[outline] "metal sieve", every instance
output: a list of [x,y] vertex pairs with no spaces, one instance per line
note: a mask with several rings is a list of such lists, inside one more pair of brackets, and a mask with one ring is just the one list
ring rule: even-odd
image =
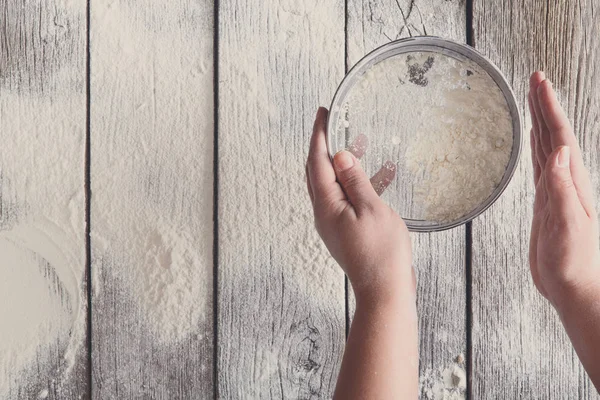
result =
[[403,218],[411,231],[422,232],[441,231],[459,226],[472,220],[481,214],[495,202],[503,192],[514,174],[520,155],[522,144],[522,132],[521,119],[517,103],[513,92],[506,79],[497,67],[488,59],[470,46],[435,37],[413,37],[388,43],[374,50],[362,58],[348,73],[339,86],[334,96],[331,106],[327,126],[327,144],[329,153],[331,157],[339,151],[349,147],[349,136],[338,135],[339,122],[343,112],[349,94],[353,87],[358,84],[362,76],[375,65],[387,59],[407,53],[430,52],[462,60],[468,60],[478,65],[482,70],[486,72],[502,92],[512,120],[512,147],[510,151],[510,157],[502,178],[490,195],[479,205],[462,216],[450,221],[429,221],[424,218],[416,218],[396,209]]

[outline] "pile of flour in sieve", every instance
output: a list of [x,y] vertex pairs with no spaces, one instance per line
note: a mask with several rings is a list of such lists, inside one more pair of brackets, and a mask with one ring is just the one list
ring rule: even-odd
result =
[[459,60],[442,54],[427,52],[418,52],[398,55],[382,61],[368,69],[349,94],[336,129],[338,136],[348,134],[352,138],[359,134],[367,135],[370,145],[363,164],[371,175],[387,160],[397,163],[399,168],[396,182],[386,195],[389,202],[403,217],[442,222],[456,219],[474,210],[490,196],[502,179],[512,151],[512,120],[504,95],[489,75],[477,64],[468,60]]

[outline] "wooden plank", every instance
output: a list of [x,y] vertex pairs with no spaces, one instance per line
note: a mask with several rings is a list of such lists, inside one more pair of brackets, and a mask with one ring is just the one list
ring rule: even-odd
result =
[[[427,234],[412,234],[414,259],[414,266],[418,279],[418,308],[420,335],[420,376],[423,381],[421,396],[427,398],[427,389],[431,389],[433,383],[441,378],[439,371],[451,367],[458,355],[466,353],[466,329],[465,228],[461,227],[446,232]],[[357,0],[349,0],[348,5],[348,62],[349,68],[371,50],[390,41],[410,36],[429,35],[444,37],[463,43],[466,36],[466,11],[464,2],[456,2],[388,0],[380,2],[365,2]],[[351,316],[353,312],[354,301],[351,297]]]
[[508,190],[491,210],[473,223],[473,398],[581,399],[598,398],[593,386],[586,376],[556,315],[549,304],[537,293],[530,276],[528,261],[528,250],[533,198],[532,172],[528,138],[531,125],[527,108],[528,76],[537,69],[545,69],[548,77],[555,85],[572,121],[584,150],[586,164],[593,172],[599,169],[598,144],[600,90],[598,64],[600,53],[600,16],[594,0],[555,2],[532,0],[521,2],[490,2],[475,0],[473,12],[474,38],[477,49],[488,55],[503,71],[512,84],[526,120],[524,151],[518,170]]
[[213,56],[213,1],[171,0],[114,1],[92,0],[91,5],[91,181],[92,187],[91,222],[93,285],[93,397],[97,399],[120,398],[184,399],[211,398],[213,394],[213,220],[213,139],[214,135]]
[[330,258],[314,229],[304,174],[304,167],[314,117],[319,104],[329,104],[344,70],[344,2],[273,0],[257,2],[248,0],[219,3],[219,185],[218,342],[219,398],[328,398],[332,395],[344,345],[344,275]]
[[[38,394],[54,399],[86,397],[88,393],[86,337],[85,240],[85,205],[84,186],[86,101],[85,84],[85,61],[86,13],[85,2],[65,2],[54,0],[0,0],[0,244],[3,268],[18,268],[18,272],[2,271],[2,299],[23,300],[15,304],[3,302],[0,306],[2,322],[15,330],[19,347],[16,355],[5,346],[13,337],[9,331],[0,348],[0,399],[37,398]],[[17,310],[27,314],[28,320],[16,318]],[[42,313],[56,317],[49,322]]]

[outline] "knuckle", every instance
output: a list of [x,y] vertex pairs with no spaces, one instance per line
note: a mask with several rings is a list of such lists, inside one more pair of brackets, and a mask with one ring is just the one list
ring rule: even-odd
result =
[[359,174],[357,174],[355,170],[351,170],[346,173],[343,173],[342,180],[343,178],[344,186],[348,188],[353,188],[359,186],[361,182],[361,178]]
[[315,205],[314,212],[314,217],[317,222],[321,224],[330,224],[332,219],[336,217],[340,213],[339,208],[335,201],[327,198],[317,200]]
[[346,191],[359,192],[363,192],[367,190],[372,189],[371,185],[366,176],[359,171],[352,171],[352,172],[343,177],[340,181],[341,181],[343,187]]
[[561,189],[565,190],[573,188],[574,185],[573,180],[569,177],[561,177],[557,179],[557,186]]

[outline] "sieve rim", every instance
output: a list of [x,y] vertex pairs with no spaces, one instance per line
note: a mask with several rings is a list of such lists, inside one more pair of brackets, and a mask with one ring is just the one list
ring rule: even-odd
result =
[[329,132],[334,132],[334,124],[338,119],[338,115],[347,91],[355,85],[358,77],[376,63],[403,53],[429,51],[445,54],[450,53],[457,54],[479,65],[492,79],[501,91],[508,106],[512,121],[513,141],[510,158],[501,181],[490,195],[477,207],[461,217],[445,222],[418,220],[402,217],[411,232],[438,232],[461,226],[472,221],[483,213],[494,204],[503,193],[512,179],[517,168],[523,145],[522,122],[518,104],[514,93],[507,79],[498,67],[484,55],[469,45],[460,43],[434,36],[416,36],[389,42],[376,48],[361,58],[347,73],[337,88],[332,100],[327,120],[326,140],[329,157],[333,161],[332,147],[332,136]]

